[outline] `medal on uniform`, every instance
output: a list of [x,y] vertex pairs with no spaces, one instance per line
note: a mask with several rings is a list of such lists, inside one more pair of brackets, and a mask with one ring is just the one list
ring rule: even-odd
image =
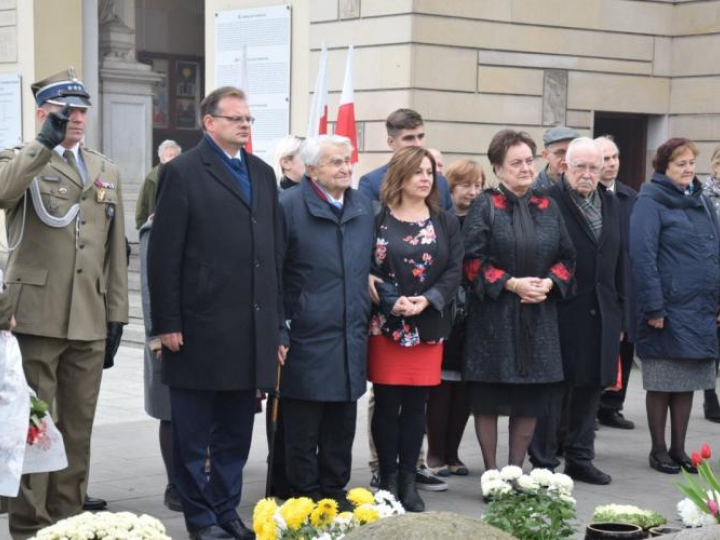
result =
[[105,200],[106,191],[105,188],[98,188],[97,191],[97,202],[103,203]]

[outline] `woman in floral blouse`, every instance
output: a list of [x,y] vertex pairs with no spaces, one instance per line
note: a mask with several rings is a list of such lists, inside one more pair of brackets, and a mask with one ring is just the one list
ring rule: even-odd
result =
[[460,282],[463,250],[459,224],[456,217],[439,209],[435,162],[428,150],[412,147],[399,150],[391,160],[381,194],[383,205],[376,219],[376,243],[374,251],[373,274],[383,280],[377,284],[380,305],[371,322],[368,356],[368,379],[374,383],[375,406],[371,428],[380,464],[380,487],[398,495],[407,511],[424,511],[424,504],[417,492],[415,481],[416,465],[425,429],[425,409],[429,387],[441,383],[442,341],[450,331],[451,316],[450,303]]
[[521,466],[534,431],[536,417],[543,413],[545,399],[563,379],[556,301],[569,293],[572,285],[576,253],[556,203],[546,196],[531,189],[535,175],[534,164],[536,145],[527,133],[504,129],[493,137],[488,150],[488,157],[500,182],[500,188],[486,191],[473,202],[463,226],[465,249],[465,277],[470,283],[471,293],[463,374],[486,469],[496,469],[497,429],[498,415],[509,416],[509,464]]

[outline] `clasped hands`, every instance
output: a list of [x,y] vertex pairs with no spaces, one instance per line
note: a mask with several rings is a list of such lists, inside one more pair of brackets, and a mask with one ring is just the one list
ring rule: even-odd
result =
[[518,295],[521,299],[521,303],[534,304],[540,303],[546,300],[548,295],[552,289],[553,283],[551,279],[547,278],[528,277],[518,278],[513,277],[508,280],[505,286],[507,290]]
[[418,315],[430,304],[428,300],[425,296],[419,295],[421,296],[409,296],[411,297],[402,296],[396,301],[391,311],[393,315],[399,316],[410,317]]

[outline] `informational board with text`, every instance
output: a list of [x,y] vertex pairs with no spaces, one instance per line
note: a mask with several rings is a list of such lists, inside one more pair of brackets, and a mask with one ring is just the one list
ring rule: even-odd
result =
[[215,88],[228,85],[241,87],[247,94],[251,113],[256,119],[252,129],[252,141],[253,153],[271,165],[272,155],[278,140],[289,134],[290,114],[291,7],[285,4],[251,9],[220,11],[215,14]]

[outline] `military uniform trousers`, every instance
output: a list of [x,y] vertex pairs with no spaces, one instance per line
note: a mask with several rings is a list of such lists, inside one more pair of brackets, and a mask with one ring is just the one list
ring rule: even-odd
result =
[[17,334],[22,355],[25,374],[29,385],[35,390],[39,398],[50,405],[59,430],[62,434],[69,466],[61,471],[23,476],[19,496],[10,500],[10,533],[15,540],[23,540],[32,536],[41,528],[81,512],[88,479],[91,433],[101,381],[105,346],[105,340],[79,341],[22,334]]

